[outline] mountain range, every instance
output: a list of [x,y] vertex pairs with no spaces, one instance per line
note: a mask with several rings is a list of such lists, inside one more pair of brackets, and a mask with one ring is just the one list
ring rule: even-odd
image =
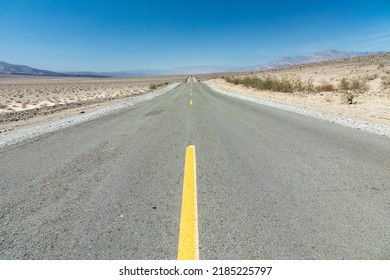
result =
[[69,72],[62,73],[38,69],[22,65],[16,65],[4,62],[0,62],[0,74],[17,75],[51,76],[66,76],[89,77],[118,77],[141,76],[155,76],[189,74],[202,74],[213,73],[232,72],[249,71],[264,70],[288,67],[294,65],[317,62],[341,59],[378,54],[384,52],[348,52],[331,50],[329,51],[325,51],[317,52],[309,56],[282,57],[276,60],[271,61],[265,64],[243,67],[210,65],[183,67],[179,67],[168,69],[162,69],[158,70],[154,69],[146,70],[131,70],[111,72],[93,72],[89,71]]
[[276,60],[271,61],[265,64],[247,67],[242,67],[241,70],[249,70],[247,71],[256,70],[266,70],[270,69],[279,68],[290,67],[288,66],[317,62],[333,60],[343,59],[355,57],[372,55],[382,53],[381,51],[377,52],[347,52],[341,51],[331,50],[329,51],[323,51],[317,52],[309,56],[282,57]]
[[0,74],[4,74],[23,75],[46,76],[59,76],[63,75],[63,74],[51,71],[38,69],[23,65],[16,65],[5,62],[0,62]]
[[1,62],[0,60],[0,75],[20,75],[39,76],[43,76],[62,77],[66,76],[73,77],[85,77],[83,76],[92,77],[96,77],[94,76],[101,77],[105,75],[98,75],[88,74],[84,75],[80,74],[64,73],[57,72],[46,70],[39,69],[30,67],[31,66],[19,65],[12,64],[5,62]]

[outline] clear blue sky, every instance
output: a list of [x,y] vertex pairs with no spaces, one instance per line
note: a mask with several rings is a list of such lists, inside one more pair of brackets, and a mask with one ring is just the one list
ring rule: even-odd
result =
[[260,1],[215,1],[209,0],[187,1],[157,1],[139,0],[107,1],[94,0],[88,1],[78,0],[0,0],[0,61],[4,61],[57,71],[78,70],[110,71],[131,69],[166,68],[195,65],[226,65],[243,66],[260,64],[279,57],[310,54],[316,51],[333,49],[348,51],[390,51],[390,0],[352,1]]

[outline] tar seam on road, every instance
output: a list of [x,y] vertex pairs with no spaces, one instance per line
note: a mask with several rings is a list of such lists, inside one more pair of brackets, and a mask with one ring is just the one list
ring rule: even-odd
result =
[[178,246],[178,260],[198,260],[199,258],[198,224],[197,201],[196,167],[196,163],[195,146],[191,145],[186,148],[186,153],[184,171],[184,176],[182,198],[179,239]]

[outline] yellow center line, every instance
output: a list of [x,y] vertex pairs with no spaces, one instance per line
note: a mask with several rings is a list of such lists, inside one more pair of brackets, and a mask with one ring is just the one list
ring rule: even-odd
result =
[[199,260],[198,223],[197,204],[196,163],[195,146],[191,145],[186,148],[186,154],[184,172],[184,174],[181,214],[180,223],[180,227],[178,249],[178,260]]

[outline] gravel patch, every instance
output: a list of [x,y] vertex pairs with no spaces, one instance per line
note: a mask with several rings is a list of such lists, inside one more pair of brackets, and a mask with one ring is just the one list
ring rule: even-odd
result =
[[328,121],[337,124],[356,129],[372,133],[378,135],[390,137],[390,127],[358,120],[343,118],[343,117],[326,114],[319,112],[300,108],[290,105],[283,104],[271,101],[245,96],[235,92],[225,90],[221,88],[214,83],[210,81],[203,82],[213,90],[219,93],[235,98],[274,108],[308,116]]
[[68,117],[58,120],[40,123],[26,127],[4,134],[0,135],[0,149],[4,148],[9,146],[35,137],[79,124],[85,122],[96,119],[116,111],[127,108],[139,103],[147,101],[164,94],[176,87],[180,83],[175,83],[156,90],[145,95],[134,97],[132,99],[128,98],[122,100],[116,103],[108,105],[94,111],[88,112],[75,116]]

